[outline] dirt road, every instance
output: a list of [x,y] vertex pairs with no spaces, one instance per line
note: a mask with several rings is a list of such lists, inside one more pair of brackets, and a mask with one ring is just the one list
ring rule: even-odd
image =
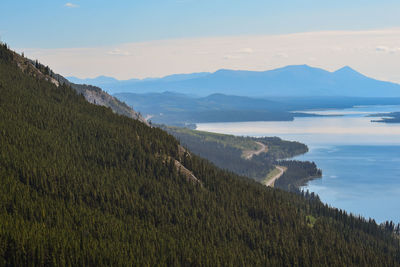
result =
[[279,173],[274,176],[267,181],[264,181],[264,185],[268,186],[273,187],[276,180],[280,178],[286,170],[288,168],[280,166],[276,166],[276,169],[280,170],[279,171]]
[[243,157],[248,160],[249,160],[255,155],[259,155],[259,154],[264,152],[268,152],[268,147],[264,144],[260,142],[256,142],[260,147],[260,149],[256,150],[243,151]]

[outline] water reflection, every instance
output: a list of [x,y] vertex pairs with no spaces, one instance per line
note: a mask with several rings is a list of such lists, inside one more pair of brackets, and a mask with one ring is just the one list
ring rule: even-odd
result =
[[248,122],[214,123],[201,123],[197,124],[197,129],[206,131],[236,135],[255,136],[278,136],[290,140],[295,140],[303,142],[309,145],[318,144],[332,144],[336,145],[345,144],[400,144],[400,124],[393,124],[370,122],[378,118],[367,117],[369,114],[382,113],[387,113],[400,110],[400,106],[371,106],[369,107],[359,107],[345,110],[313,111],[324,115],[335,114],[339,114],[342,116],[328,117],[303,117],[297,118],[293,121],[273,122]]

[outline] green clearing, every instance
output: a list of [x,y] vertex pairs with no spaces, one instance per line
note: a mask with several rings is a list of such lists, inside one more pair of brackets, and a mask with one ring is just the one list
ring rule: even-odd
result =
[[312,226],[313,228],[317,220],[314,216],[310,215],[307,215],[306,218],[307,225],[312,228]]

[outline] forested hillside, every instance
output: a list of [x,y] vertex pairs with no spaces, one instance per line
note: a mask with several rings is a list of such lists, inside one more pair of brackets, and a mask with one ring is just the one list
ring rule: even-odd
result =
[[[308,152],[308,147],[301,143],[293,141],[286,141],[276,137],[245,137],[213,133],[193,130],[184,128],[160,125],[160,127],[174,136],[180,141],[182,145],[188,148],[194,153],[202,157],[207,159],[219,167],[233,172],[237,174],[252,178],[262,183],[268,176],[270,172],[274,170],[276,165],[286,166],[287,170],[283,176],[275,183],[275,187],[283,189],[287,191],[299,192],[299,187],[304,185],[307,181],[321,177],[322,173],[313,162],[294,161],[290,160],[283,160]],[[256,142],[264,144],[267,151],[246,159],[243,155],[247,150],[257,150],[258,146]]]
[[76,90],[78,94],[82,94],[88,102],[94,104],[111,108],[115,113],[127,116],[128,117],[139,120],[145,123],[147,123],[145,119],[137,112],[130,107],[125,103],[110,95],[104,91],[100,88],[95,86],[83,84],[75,84],[70,82],[62,76],[58,74],[53,72],[51,68],[42,64],[36,60],[34,61],[24,57],[12,52],[10,55],[19,68],[25,73],[38,78],[49,81],[57,86],[64,84],[71,86],[72,88]]
[[[18,67],[13,54],[2,43],[0,52],[0,266],[9,266],[235,266],[400,266],[399,242],[393,235],[394,226],[390,224],[380,228],[375,222],[349,216],[344,212],[325,206],[313,195],[306,197],[268,188],[251,180],[218,169],[205,160],[179,149],[178,141],[161,129],[148,127],[144,123],[113,113],[111,109],[91,104],[67,85],[58,86],[42,78],[25,73]],[[176,167],[175,161],[179,161],[201,181],[188,180]]]

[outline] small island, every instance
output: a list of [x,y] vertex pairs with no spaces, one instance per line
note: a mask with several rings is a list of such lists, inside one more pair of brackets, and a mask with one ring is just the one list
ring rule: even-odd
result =
[[375,122],[392,123],[400,123],[400,112],[393,112],[391,113],[382,113],[372,114],[368,116],[371,117],[382,117],[378,120],[371,120],[371,122]]

